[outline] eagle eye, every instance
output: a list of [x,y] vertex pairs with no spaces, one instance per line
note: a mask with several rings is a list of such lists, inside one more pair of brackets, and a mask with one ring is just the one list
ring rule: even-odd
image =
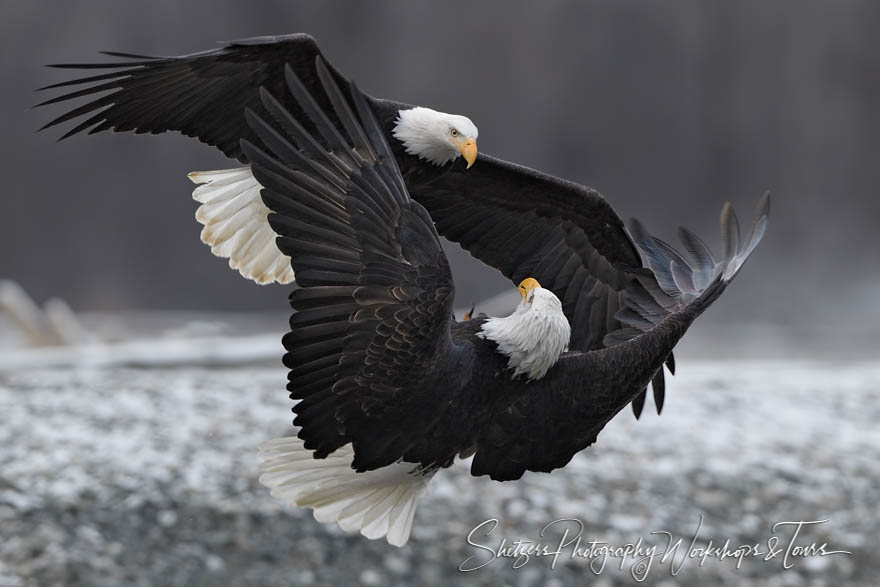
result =
[[450,133],[452,137],[457,137],[459,136],[459,132],[455,129],[454,128],[450,130]]

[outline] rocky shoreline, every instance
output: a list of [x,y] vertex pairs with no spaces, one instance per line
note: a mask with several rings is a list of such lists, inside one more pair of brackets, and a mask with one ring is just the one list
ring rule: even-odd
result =
[[[663,547],[663,530],[689,545],[702,519],[697,546],[767,544],[774,522],[831,519],[803,530],[796,544],[827,543],[828,550],[847,550],[853,554],[800,557],[785,571],[780,558],[745,557],[738,570],[735,558],[685,561],[673,577],[669,563],[654,562],[645,584],[686,585],[867,585],[880,573],[880,565],[873,552],[880,525],[875,506],[880,500],[878,449],[880,445],[880,363],[857,363],[841,366],[811,362],[680,361],[679,373],[670,383],[664,415],[657,417],[649,404],[640,422],[623,412],[602,433],[596,446],[576,456],[569,466],[550,475],[530,474],[517,483],[496,483],[469,476],[466,461],[438,476],[418,510],[411,543],[401,550],[315,522],[308,512],[281,506],[257,483],[256,444],[289,431],[290,404],[283,389],[285,372],[276,366],[131,368],[116,366],[0,370],[0,411],[5,415],[0,440],[0,586],[95,585],[425,585],[474,584],[494,585],[633,584],[634,557],[609,559],[599,574],[570,546],[562,551],[553,569],[551,557],[533,555],[517,569],[514,557],[490,561],[488,551],[505,538],[507,547],[519,539],[558,545],[565,527],[561,523],[540,536],[542,526],[559,518],[575,518],[584,524],[582,546],[593,540],[619,545],[636,542]],[[500,522],[491,535],[466,538],[475,526],[493,518]],[[457,569],[467,559],[479,569],[465,574]],[[784,544],[791,532],[776,533]]]

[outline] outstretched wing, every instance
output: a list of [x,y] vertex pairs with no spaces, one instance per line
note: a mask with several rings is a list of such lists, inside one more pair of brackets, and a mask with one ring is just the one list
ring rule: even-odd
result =
[[329,74],[320,79],[343,126],[342,133],[323,113],[290,67],[284,73],[291,96],[311,115],[321,141],[309,134],[287,108],[266,89],[260,94],[268,119],[247,111],[247,122],[264,147],[243,139],[242,148],[263,188],[263,200],[273,212],[268,220],[278,235],[279,249],[290,257],[300,287],[291,294],[291,331],[284,337],[291,398],[302,400],[294,407],[300,438],[321,458],[349,442],[353,443],[356,470],[373,469],[397,461],[443,411],[448,399],[419,385],[427,373],[446,367],[446,361],[456,359],[450,332],[454,291],[450,271],[431,219],[422,206],[411,200],[381,129],[363,95],[351,85],[355,114]]
[[481,155],[471,170],[453,170],[430,184],[412,190],[412,196],[425,206],[436,223],[440,234],[459,244],[477,258],[498,269],[515,283],[532,276],[559,297],[572,327],[571,349],[583,350],[601,349],[603,336],[619,327],[614,315],[619,308],[619,294],[627,280],[625,270],[642,266],[638,254],[622,222],[605,199],[592,189],[501,160]]
[[[260,87],[279,97],[290,113],[313,130],[298,103],[290,98],[284,87],[284,67],[290,67],[315,97],[321,107],[334,116],[330,102],[323,92],[314,91],[320,87],[314,63],[321,53],[314,39],[305,33],[281,36],[255,38],[232,42],[221,48],[177,57],[150,57],[112,52],[105,54],[128,60],[113,63],[61,64],[52,67],[82,70],[114,70],[47,86],[43,90],[74,86],[87,87],[44,101],[38,107],[87,96],[102,95],[54,119],[42,128],[47,128],[81,117],[86,117],[61,137],[63,139],[89,129],[89,134],[108,130],[155,134],[170,131],[177,131],[220,149],[226,156],[247,162],[239,143],[243,137],[253,142],[256,138],[244,119],[245,108],[261,110]],[[396,114],[398,107],[371,100],[371,106],[377,110],[387,109],[389,116]],[[332,67],[328,66],[338,84],[346,82]]]
[[[476,258],[498,269],[515,283],[532,276],[559,297],[572,329],[570,349],[587,351],[604,348],[609,334],[625,327],[617,315],[627,310],[625,291],[631,281],[630,272],[642,267],[641,258],[622,221],[603,197],[596,190],[481,154],[473,168],[466,170],[455,168],[427,185],[411,186],[411,195],[428,209],[441,235],[459,244]],[[664,377],[661,369],[652,383],[658,414],[663,405]],[[637,418],[644,402],[643,394],[633,404]],[[671,354],[667,366],[674,371],[674,360]]]
[[648,269],[635,272],[632,286],[625,289],[625,309],[619,318],[626,323],[625,329],[609,335],[608,347],[593,352],[565,354],[540,383],[541,389],[525,387],[513,390],[497,406],[487,425],[481,431],[471,469],[473,475],[488,475],[497,480],[518,479],[526,470],[547,472],[567,464],[574,454],[592,444],[606,423],[633,399],[655,375],[692,322],[721,295],[766,232],[770,198],[766,194],[759,204],[751,234],[744,240],[740,240],[738,223],[731,207],[726,204],[721,215],[723,254],[717,259],[688,231],[682,232],[686,253],[680,253],[640,229],[635,228],[636,242],[657,277]]

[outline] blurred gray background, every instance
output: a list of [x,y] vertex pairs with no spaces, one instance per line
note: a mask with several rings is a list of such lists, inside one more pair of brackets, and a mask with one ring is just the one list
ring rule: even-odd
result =
[[[301,31],[315,35],[329,60],[372,94],[470,116],[480,128],[480,150],[592,186],[604,194],[623,218],[640,217],[654,233],[671,239],[681,223],[717,244],[717,215],[724,200],[733,201],[746,225],[756,201],[767,188],[774,194],[771,230],[747,269],[706,320],[732,323],[744,320],[790,327],[806,323],[837,332],[865,331],[880,323],[880,201],[875,193],[880,180],[880,46],[876,34],[880,5],[875,2],[536,2],[238,2],[154,0],[150,2],[4,2],[2,19],[3,193],[0,204],[0,277],[16,279],[39,300],[60,295],[77,310],[166,309],[209,310],[284,310],[288,287],[258,287],[243,280],[199,242],[188,171],[236,166],[209,147],[176,134],[149,136],[103,134],[54,143],[64,129],[33,133],[65,108],[29,110],[40,99],[33,89],[68,78],[67,72],[42,68],[46,63],[100,60],[97,49],[172,56],[202,50],[226,39]],[[503,278],[451,248],[460,306],[508,288]]]

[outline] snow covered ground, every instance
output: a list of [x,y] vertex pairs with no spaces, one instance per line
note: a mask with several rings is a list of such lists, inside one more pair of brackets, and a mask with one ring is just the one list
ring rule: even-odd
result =
[[[464,584],[502,585],[633,584],[634,558],[607,558],[604,570],[577,555],[594,539],[616,547],[642,540],[642,547],[666,547],[663,531],[683,540],[672,565],[655,558],[645,585],[870,585],[880,573],[880,513],[880,362],[717,360],[680,356],[678,374],[668,382],[666,409],[658,418],[650,401],[640,422],[626,409],[602,432],[596,445],[576,456],[569,466],[550,475],[530,474],[517,483],[498,483],[470,477],[465,462],[438,476],[418,510],[411,543],[401,550],[314,522],[309,513],[279,505],[257,481],[256,446],[261,440],[288,433],[291,417],[284,372],[266,336],[229,339],[230,331],[202,324],[170,336],[154,336],[154,344],[123,341],[83,356],[83,350],[1,351],[0,370],[0,587],[40,585],[367,585]],[[792,527],[770,528],[778,522],[829,520],[803,529],[794,543],[853,553],[790,558],[791,569],[783,569],[783,555],[745,557],[738,570],[734,558],[681,561],[703,517],[695,548],[730,540],[728,549],[757,544],[766,552],[769,539],[778,537],[777,550],[788,545]],[[558,548],[564,529],[574,530],[575,522],[558,523],[540,537],[541,527],[560,518],[575,518],[584,526],[580,552],[565,546],[554,565],[551,557],[507,558],[489,559],[489,548],[523,539]],[[490,535],[468,535],[476,525],[495,518],[500,523]],[[468,573],[458,568],[484,565]]]

